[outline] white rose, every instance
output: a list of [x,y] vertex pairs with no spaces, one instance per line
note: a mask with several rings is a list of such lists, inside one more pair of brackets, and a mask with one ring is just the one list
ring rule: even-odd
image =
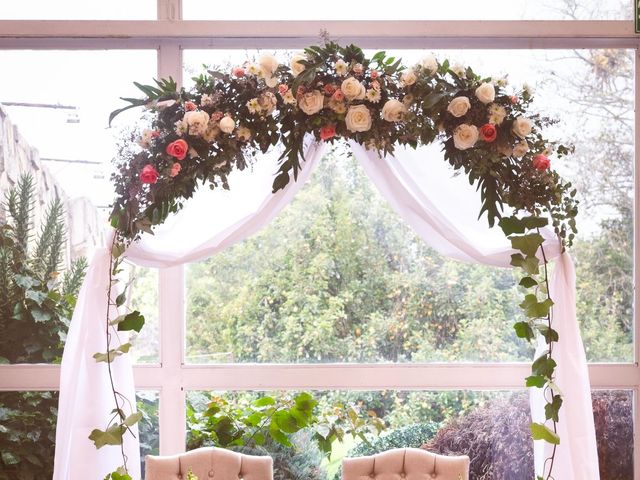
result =
[[453,133],[454,144],[457,149],[461,150],[465,150],[470,148],[474,146],[478,139],[479,133],[476,125],[462,124],[456,127]]
[[408,70],[402,74],[401,77],[401,81],[403,85],[408,86],[415,84],[417,78],[416,74],[414,70]]
[[466,75],[465,68],[462,64],[458,63],[456,63],[449,69],[454,73],[460,78],[465,78]]
[[219,125],[219,127],[221,131],[225,133],[232,133],[235,127],[235,121],[229,116],[225,116],[220,120]]
[[203,135],[208,127],[209,120],[209,116],[207,112],[201,111],[189,111],[184,114],[183,121],[187,126],[189,135]]
[[323,93],[318,90],[314,90],[306,93],[299,98],[298,104],[301,110],[308,115],[314,114],[322,110],[324,101],[324,97]]
[[365,105],[358,105],[354,106],[350,106],[346,115],[345,120],[347,129],[352,132],[362,132],[367,131],[371,128],[372,122],[371,114]]
[[513,151],[513,155],[516,157],[520,158],[524,156],[529,150],[529,146],[527,142],[523,140],[514,146]]
[[337,75],[342,76],[346,75],[348,71],[349,67],[348,66],[344,60],[340,59],[336,62],[335,68]]
[[245,141],[245,142],[250,140],[252,135],[251,130],[245,126],[241,126],[238,130],[237,135],[240,140]]
[[512,130],[514,134],[521,138],[524,138],[530,134],[532,130],[532,123],[529,119],[522,117],[517,117],[513,123]]
[[306,55],[298,53],[294,55],[291,60],[290,65],[291,72],[294,77],[296,77],[303,72],[307,67],[299,61],[303,60],[307,60]]
[[260,70],[262,74],[265,78],[269,78],[273,76],[278,68],[279,64],[277,60],[274,56],[270,55],[264,55],[259,59]]
[[434,55],[429,55],[422,59],[421,64],[422,68],[431,74],[435,73],[436,72],[438,68],[438,64],[436,59]]
[[279,81],[277,77],[265,77],[265,82],[267,86],[271,88],[275,88],[279,83]]
[[384,119],[389,122],[398,122],[403,121],[405,116],[407,112],[407,107],[401,102],[397,100],[393,99],[387,101],[384,105],[382,111],[382,115]]
[[345,96],[349,101],[365,99],[366,89],[363,84],[353,77],[349,77],[341,83],[341,90]]
[[500,105],[495,104],[491,104],[488,109],[489,117],[489,122],[495,125],[499,125],[503,122],[506,115],[506,111],[504,107]]
[[453,99],[449,104],[446,110],[454,116],[458,118],[464,116],[469,110],[471,106],[468,97],[464,96],[460,96]]
[[257,65],[253,63],[252,63],[248,65],[246,69],[249,74],[253,75],[257,75],[262,72],[260,66]]
[[480,85],[480,86],[476,88],[475,93],[476,97],[484,104],[488,104],[494,101],[495,97],[495,88],[493,84],[485,82]]

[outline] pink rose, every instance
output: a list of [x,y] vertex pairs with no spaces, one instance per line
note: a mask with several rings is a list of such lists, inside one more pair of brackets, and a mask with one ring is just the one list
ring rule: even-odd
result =
[[176,176],[180,173],[181,169],[181,167],[180,163],[177,162],[173,164],[171,169],[170,176],[172,178]]
[[337,86],[333,84],[328,84],[324,86],[324,93],[328,96],[332,96],[335,92],[337,90]]
[[179,139],[166,146],[166,153],[180,161],[184,159],[188,153],[189,147],[186,141],[182,139]]
[[245,69],[242,67],[234,67],[232,71],[232,73],[235,77],[240,78],[245,76]]
[[186,111],[193,111],[197,108],[195,103],[188,101],[186,101],[184,106]]
[[278,86],[278,90],[280,94],[280,95],[284,96],[289,89],[289,87],[285,84],[281,84]]
[[374,70],[370,72],[370,75],[373,80],[377,79],[379,75],[379,72],[375,70]]
[[296,94],[297,97],[304,95],[306,92],[306,90],[304,86],[298,86],[298,88]]
[[542,171],[547,170],[550,166],[550,160],[549,158],[542,154],[538,154],[533,157],[532,163],[535,169]]
[[517,96],[513,95],[510,98],[510,100],[512,104],[516,104],[518,103],[518,99]]
[[337,102],[340,102],[344,100],[344,94],[341,89],[337,89],[334,93],[333,92],[332,99]]
[[217,112],[212,113],[211,117],[210,117],[214,122],[218,122],[224,115],[223,112],[219,111],[215,111]]
[[146,164],[143,168],[140,174],[140,179],[142,183],[149,184],[155,184],[157,181],[159,175],[155,167],[150,164]]
[[320,131],[320,135],[321,139],[325,141],[332,138],[336,135],[336,125],[334,124],[329,124],[322,127],[321,127]]

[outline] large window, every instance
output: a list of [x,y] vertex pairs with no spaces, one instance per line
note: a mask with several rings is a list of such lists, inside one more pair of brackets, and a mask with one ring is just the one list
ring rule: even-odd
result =
[[[522,389],[532,349],[514,337],[511,326],[518,313],[513,300],[518,294],[511,271],[463,264],[437,255],[384,202],[354,160],[340,148],[329,153],[293,203],[267,229],[212,258],[196,264],[159,270],[134,268],[132,307],[143,310],[149,324],[137,342],[134,369],[139,405],[148,414],[142,427],[144,452],[176,453],[194,445],[192,416],[201,411],[212,390],[231,400],[265,391],[314,391],[328,406],[332,400],[354,401],[378,411],[388,424],[388,435],[405,424],[428,424],[434,427],[426,441],[437,441],[444,450],[473,425],[488,438],[485,452],[501,455],[495,433],[509,405],[526,402]],[[421,20],[414,24],[353,22],[331,24],[337,41],[353,41],[367,48],[388,48],[412,63],[425,51],[469,65],[487,75],[508,73],[510,83],[532,85],[540,110],[560,120],[551,133],[576,145],[575,156],[557,167],[579,187],[582,204],[579,239],[572,251],[576,263],[578,317],[589,361],[603,478],[631,479],[640,466],[640,456],[633,457],[633,424],[637,423],[640,368],[637,363],[635,281],[636,145],[637,40],[633,33],[630,2],[550,2],[542,9],[530,2],[499,2],[490,9],[481,9],[476,2],[452,2],[441,9],[394,10],[397,19]],[[119,106],[118,96],[135,96],[132,81],[171,76],[186,85],[203,64],[233,65],[266,49],[284,57],[303,45],[317,43],[317,23],[306,23],[305,10],[284,5],[267,11],[255,2],[246,8],[196,0],[167,0],[104,4],[99,11],[88,7],[94,2],[62,2],[52,11],[34,0],[0,7],[0,20],[11,36],[0,33],[0,59],[5,66],[0,77],[0,103],[10,120],[70,196],[85,196],[105,215],[110,201],[109,164],[119,132],[105,128],[109,111]],[[28,402],[31,423],[43,415],[42,436],[53,423],[59,366],[54,364],[0,365],[0,402]],[[332,20],[395,20],[386,6],[374,4],[364,12],[333,10],[312,14]],[[338,465],[319,459],[324,479],[333,479]],[[366,451],[355,443],[342,446],[333,458]],[[272,20],[293,20],[286,24],[237,23],[224,20]],[[115,20],[108,35],[91,20]],[[51,21],[38,24],[38,36],[28,30],[38,18]],[[466,20],[506,20],[502,22],[457,23]],[[486,334],[488,325],[498,328],[498,336]],[[3,452],[2,462],[14,462],[16,458]],[[479,417],[496,419],[477,426]]]

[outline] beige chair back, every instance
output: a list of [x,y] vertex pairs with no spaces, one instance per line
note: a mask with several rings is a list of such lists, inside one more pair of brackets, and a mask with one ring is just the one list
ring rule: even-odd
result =
[[394,449],[376,455],[344,459],[342,465],[342,480],[468,480],[470,460],[468,456],[457,456],[453,457],[437,455],[421,449],[407,448],[405,449]]
[[268,456],[256,456],[246,455],[219,448],[200,448],[186,453],[172,456],[147,456],[145,464],[145,480],[186,480],[190,468],[199,480],[273,480],[273,465],[272,458]]

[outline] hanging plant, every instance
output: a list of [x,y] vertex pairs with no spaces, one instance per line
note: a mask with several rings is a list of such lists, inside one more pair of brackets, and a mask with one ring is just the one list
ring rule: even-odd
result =
[[[520,284],[527,292],[521,304],[526,319],[513,325],[518,336],[532,342],[542,335],[549,348],[534,361],[526,386],[545,389],[547,424],[532,423],[532,436],[556,445],[560,442],[556,430],[562,399],[554,383],[553,348],[559,337],[552,324],[553,300],[549,297],[547,263],[540,230],[550,223],[563,247],[570,246],[576,232],[577,199],[575,189],[551,169],[551,157],[561,158],[571,152],[571,148],[546,141],[541,132],[554,121],[531,112],[532,93],[528,88],[510,89],[505,80],[481,77],[472,70],[427,56],[418,64],[405,69],[400,60],[380,52],[369,58],[355,45],[343,47],[329,41],[322,46],[313,46],[292,57],[288,66],[269,55],[223,72],[210,70],[194,78],[195,86],[189,90],[179,89],[172,79],[156,81],[155,85],[135,84],[146,96],[142,99],[123,99],[130,104],[112,113],[110,121],[122,111],[135,107],[146,107],[151,126],[121,149],[113,178],[116,196],[110,219],[116,233],[112,247],[112,279],[128,245],[163,222],[169,214],[178,212],[201,184],[229,189],[228,176],[233,170],[242,170],[261,153],[280,143],[284,148],[272,187],[274,192],[284,188],[303,168],[305,139],[310,135],[317,141],[333,143],[342,139],[352,140],[385,156],[399,146],[415,148],[438,140],[443,146],[445,160],[457,171],[464,173],[480,192],[480,217],[485,215],[491,228],[498,222],[515,251],[510,264],[525,271]],[[118,444],[135,419],[124,411],[124,400],[114,391],[116,417],[105,431],[95,429],[91,436],[98,448],[103,444]],[[140,330],[145,320],[137,311],[113,319],[107,314],[107,329]],[[112,350],[108,334],[106,353],[96,354],[96,360],[109,362],[129,348],[128,343]],[[552,478],[555,448],[540,478]],[[125,292],[108,301],[115,309],[123,304]]]

